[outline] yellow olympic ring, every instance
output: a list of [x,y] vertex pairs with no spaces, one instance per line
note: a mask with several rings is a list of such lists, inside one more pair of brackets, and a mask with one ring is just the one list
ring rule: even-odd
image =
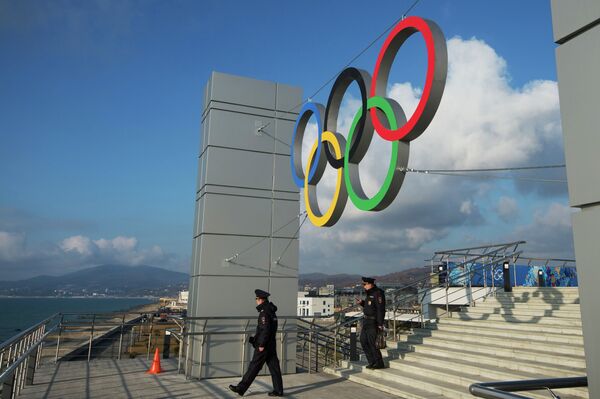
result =
[[[343,168],[337,169],[336,186],[332,200],[329,207],[326,212],[322,214],[319,207],[316,192],[316,185],[320,179],[327,165],[325,157],[321,156],[317,161],[317,166],[314,178],[314,184],[310,183],[308,178],[310,174],[306,173],[304,179],[304,197],[307,214],[310,220],[317,227],[332,226],[338,221],[342,214],[348,199],[348,195],[343,174],[344,172]],[[329,131],[324,131],[321,140],[323,144],[329,143],[333,149],[336,158],[341,159],[344,157],[346,141],[342,135]],[[311,169],[319,143],[317,138],[310,152],[308,159],[307,170]]]

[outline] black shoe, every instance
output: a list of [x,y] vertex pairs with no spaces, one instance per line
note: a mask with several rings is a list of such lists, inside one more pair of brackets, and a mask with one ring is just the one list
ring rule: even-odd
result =
[[370,364],[365,367],[368,369],[374,369],[375,367],[375,365],[374,364]]
[[275,397],[282,397],[284,396],[283,393],[275,392],[277,391],[273,391],[269,393],[268,392],[268,396]]
[[244,394],[244,392],[239,389],[238,386],[234,385],[229,385],[229,389],[234,392],[238,394],[239,396],[243,396]]
[[372,369],[385,369],[386,367],[384,363],[379,363],[381,364],[375,364],[375,365],[370,368]]

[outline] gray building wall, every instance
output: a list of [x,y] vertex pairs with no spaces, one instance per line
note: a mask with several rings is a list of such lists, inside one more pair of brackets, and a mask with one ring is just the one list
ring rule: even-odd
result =
[[600,246],[597,241],[600,236],[600,140],[599,122],[600,86],[600,0],[580,0],[574,1],[552,0],[552,16],[555,42],[559,44],[556,50],[560,103],[565,149],[570,205],[581,210],[573,214],[573,224],[574,242],[577,267],[590,398],[600,398],[600,347],[597,343],[600,335],[600,313],[597,308],[600,303]]
[[[290,169],[290,145],[297,113],[288,112],[301,102],[301,89],[281,84],[213,72],[205,88],[197,187],[188,317],[248,316],[246,320],[229,321],[225,320],[193,321],[190,332],[255,330],[257,316],[254,289],[268,290],[280,316],[295,316],[297,304],[299,192],[292,179]],[[252,347],[244,342],[244,334],[209,334],[203,343],[200,334],[190,337],[186,368],[188,377],[201,378],[242,375],[252,354]],[[278,350],[283,373],[295,373],[296,349],[295,335],[287,334],[282,342],[279,334]],[[294,322],[287,322],[286,328],[294,327]]]

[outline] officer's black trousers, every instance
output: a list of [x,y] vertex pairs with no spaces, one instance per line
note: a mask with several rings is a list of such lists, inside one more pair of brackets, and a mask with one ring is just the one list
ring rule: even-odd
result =
[[374,320],[364,320],[361,332],[360,339],[361,345],[366,356],[368,361],[369,365],[373,365],[382,366],[384,365],[381,353],[379,349],[377,349],[376,344],[377,328],[376,324]]
[[278,393],[283,394],[283,385],[281,372],[275,344],[266,346],[262,353],[256,348],[252,359],[246,372],[238,386],[238,388],[244,393],[252,383],[266,362],[272,378],[273,391]]

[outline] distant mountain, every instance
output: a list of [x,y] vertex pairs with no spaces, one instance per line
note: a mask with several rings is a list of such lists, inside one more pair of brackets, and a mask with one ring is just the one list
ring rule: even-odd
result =
[[188,274],[168,270],[157,267],[149,266],[100,265],[59,276],[40,276],[23,280],[13,281],[0,281],[0,295],[38,295],[43,296],[52,295],[68,296],[79,295],[119,295],[129,296],[138,295],[161,295],[165,296],[176,294],[179,290],[187,288],[189,278]]
[[[308,274],[300,274],[299,279],[299,287],[302,288],[307,285],[313,287],[321,287],[330,284],[334,284],[336,288],[351,287],[361,283],[361,276],[352,274],[339,274],[329,275],[322,273],[310,273]],[[418,267],[379,276],[372,276],[380,283],[397,283],[408,284],[414,281],[418,281],[424,279],[430,272],[429,268]]]
[[361,276],[352,274],[338,274],[330,275],[322,273],[310,273],[306,274],[299,274],[299,280],[298,284],[301,288],[307,285],[313,287],[320,287],[325,286],[328,284],[332,284],[338,287],[342,287],[356,284],[360,282]]

